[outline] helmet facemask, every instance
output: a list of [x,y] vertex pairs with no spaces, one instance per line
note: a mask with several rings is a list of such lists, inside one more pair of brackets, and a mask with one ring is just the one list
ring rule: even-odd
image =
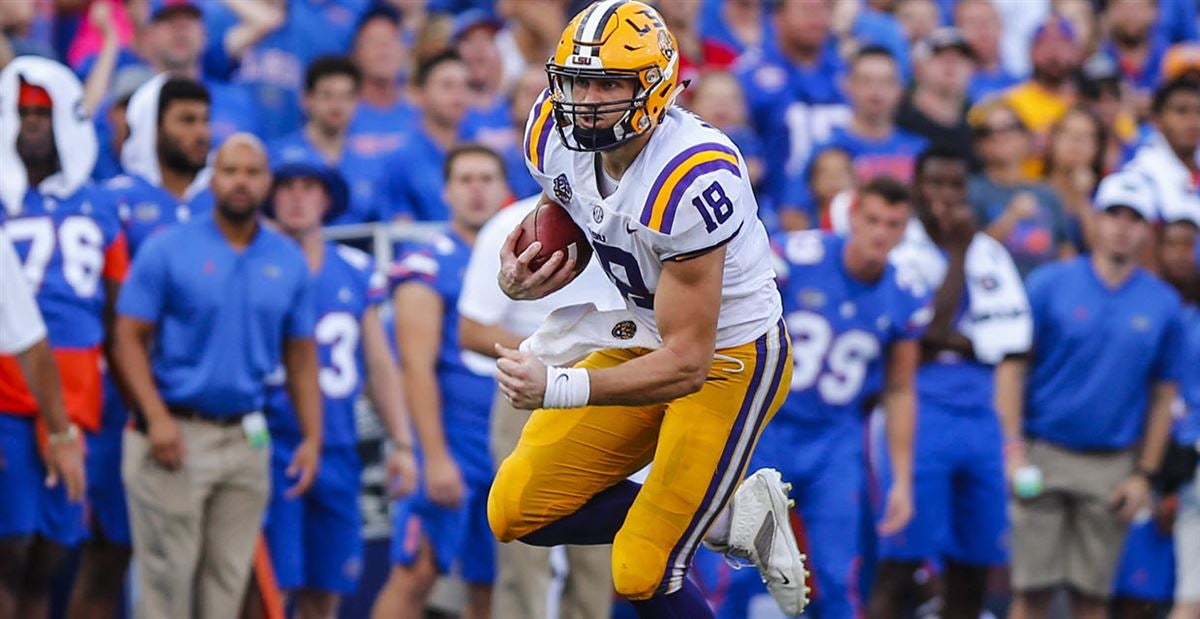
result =
[[[563,144],[570,150],[592,152],[611,149],[628,142],[648,132],[654,124],[647,108],[648,95],[665,79],[655,66],[638,71],[572,68],[560,66],[552,62],[547,65],[555,124]],[[610,101],[581,103],[573,100],[574,81],[578,78],[597,80],[626,80],[634,84],[632,97]],[[612,126],[597,127],[603,116],[624,112]]]

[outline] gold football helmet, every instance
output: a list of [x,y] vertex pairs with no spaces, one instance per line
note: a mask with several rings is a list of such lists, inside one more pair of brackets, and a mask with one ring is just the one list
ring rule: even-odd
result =
[[[546,65],[549,81],[556,128],[565,146],[575,151],[597,151],[609,149],[647,133],[660,122],[686,83],[680,84],[678,76],[678,49],[676,40],[666,27],[658,12],[646,4],[632,0],[600,0],[576,15],[565,28],[554,55]],[[602,102],[575,102],[572,97],[572,86],[576,78],[633,80],[635,92],[631,98]],[[612,127],[597,127],[594,120],[588,128],[576,120],[590,115],[593,119],[617,112],[625,113]]]

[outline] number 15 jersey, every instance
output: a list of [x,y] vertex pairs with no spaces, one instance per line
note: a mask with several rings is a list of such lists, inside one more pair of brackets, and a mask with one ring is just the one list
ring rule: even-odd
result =
[[638,325],[659,337],[654,315],[655,294],[665,261],[689,259],[726,245],[721,302],[717,325],[716,348],[726,348],[752,342],[778,321],[782,311],[770,258],[770,244],[760,220],[746,165],[735,146],[724,134],[683,109],[671,108],[607,199],[600,191],[602,172],[599,153],[569,151],[556,134],[555,119],[548,93],[544,92],[534,105],[527,124],[524,151],[528,169],[546,193],[564,207],[576,224],[588,234],[597,259],[623,296]]

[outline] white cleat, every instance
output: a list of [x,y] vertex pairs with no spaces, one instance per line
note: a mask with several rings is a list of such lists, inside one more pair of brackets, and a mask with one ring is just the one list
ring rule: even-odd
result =
[[807,571],[805,567],[805,557],[799,550],[790,522],[788,509],[795,503],[786,496],[792,485],[783,482],[779,470],[764,468],[755,472],[742,482],[731,501],[730,529],[728,545],[714,549],[733,557],[747,561],[757,568],[770,593],[785,614],[795,617],[801,614],[808,603]]

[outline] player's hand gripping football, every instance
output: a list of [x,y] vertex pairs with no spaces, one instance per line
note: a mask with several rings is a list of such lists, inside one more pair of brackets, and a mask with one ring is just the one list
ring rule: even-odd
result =
[[541,298],[563,287],[574,277],[575,259],[571,257],[566,257],[563,251],[557,251],[538,268],[534,270],[531,264],[542,248],[542,244],[535,240],[518,256],[515,252],[517,241],[523,230],[519,227],[511,232],[506,239],[500,253],[501,264],[498,276],[499,285],[505,294],[515,300],[527,300]]
[[532,353],[507,348],[497,343],[495,349],[497,353],[498,385],[500,390],[516,409],[533,410],[543,406],[546,389],[546,366]]

